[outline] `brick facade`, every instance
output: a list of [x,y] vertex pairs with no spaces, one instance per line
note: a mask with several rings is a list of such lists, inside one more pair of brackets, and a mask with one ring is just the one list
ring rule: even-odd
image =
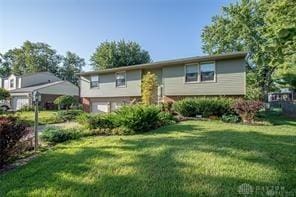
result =
[[83,97],[82,100],[83,111],[88,112],[90,112],[90,98]]

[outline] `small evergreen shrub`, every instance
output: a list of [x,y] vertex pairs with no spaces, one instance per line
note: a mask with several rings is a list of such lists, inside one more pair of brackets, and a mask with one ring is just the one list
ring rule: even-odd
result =
[[148,106],[144,105],[133,105],[131,106],[124,106],[117,111],[116,114],[116,123],[119,125],[132,130],[136,132],[145,132],[157,128],[159,124],[159,119],[158,114],[160,113],[160,109],[157,107],[153,105]]
[[240,117],[238,115],[234,114],[226,114],[222,115],[221,119],[223,122],[230,123],[236,123],[240,122]]
[[195,117],[198,115],[202,115],[203,117],[216,116],[221,117],[223,114],[232,112],[232,110],[231,106],[233,102],[233,99],[229,98],[221,97],[210,97],[208,98],[205,97],[201,98],[186,98],[182,100],[175,102],[173,106],[174,110],[182,115],[186,117]]
[[159,126],[161,127],[162,126],[173,124],[177,122],[176,118],[170,113],[166,112],[160,112],[158,115]]
[[97,115],[89,116],[88,121],[87,121],[85,126],[90,129],[104,128],[108,128],[111,129],[117,126],[115,122],[115,115],[113,114],[99,114]]
[[91,135],[126,135],[133,134],[139,132],[144,132],[155,129],[161,126],[172,124],[176,122],[175,118],[170,113],[166,112],[161,112],[160,108],[153,105],[149,106],[145,105],[126,105],[121,108],[114,113],[106,114],[99,114],[95,115],[83,114],[77,117],[78,122],[83,125],[87,128],[90,129]]
[[62,129],[54,127],[48,127],[44,129],[41,135],[41,139],[47,142],[54,143],[59,143],[71,140],[78,139],[83,136],[83,134],[80,130],[76,129]]
[[62,121],[71,121],[76,119],[76,117],[77,117],[83,113],[83,111],[79,110],[68,110],[64,111],[64,110],[62,111],[58,111],[57,114],[56,119]]

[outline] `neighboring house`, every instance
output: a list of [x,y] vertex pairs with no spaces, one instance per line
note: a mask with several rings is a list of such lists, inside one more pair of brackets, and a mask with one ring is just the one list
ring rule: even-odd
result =
[[296,99],[294,95],[295,94],[294,91],[287,88],[283,88],[281,89],[277,92],[272,92],[268,93],[268,102],[279,102],[286,101],[290,102],[295,100]]
[[40,106],[46,108],[50,108],[53,104],[54,99],[59,96],[64,95],[79,96],[79,91],[78,87],[67,81],[63,81],[51,73],[47,72],[38,72],[40,73],[29,74],[18,76],[13,74],[6,78],[0,78],[0,88],[3,88],[9,91],[11,95],[10,106],[7,106],[14,110],[18,110],[25,106],[32,106],[32,93],[37,90],[41,95],[41,101]]
[[139,101],[141,96],[141,82],[143,75],[148,72],[155,73],[158,81],[158,87],[155,93],[156,97],[156,102],[163,102],[174,101],[185,97],[206,96],[233,96],[237,97],[244,96],[246,92],[246,73],[245,69],[246,65],[245,60],[246,53],[241,52],[237,53],[194,57],[143,64],[96,71],[87,72],[79,74],[81,88],[80,93],[85,111],[92,112],[107,112],[114,111],[123,104]]

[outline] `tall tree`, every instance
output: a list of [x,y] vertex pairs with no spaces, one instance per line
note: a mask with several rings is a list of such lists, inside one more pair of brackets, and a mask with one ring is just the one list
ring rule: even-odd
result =
[[109,42],[107,41],[102,43],[97,47],[95,52],[91,57],[90,62],[91,60],[91,64],[95,70],[110,68],[113,68],[123,66],[133,65],[152,62],[149,53],[141,48],[141,47],[138,43],[130,41],[127,42],[123,40],[122,40],[118,42],[113,41]]
[[0,52],[0,77],[6,77],[11,73],[11,69],[9,63],[4,60],[6,59],[4,59],[2,54]]
[[[234,4],[231,4],[227,7],[223,7],[221,15],[214,16],[210,25],[205,27],[202,34],[204,52],[212,54],[224,53],[238,51],[249,51],[248,60],[248,74],[251,78],[248,85],[248,89],[260,88],[262,95],[265,95],[273,86],[275,78],[273,76],[282,66],[285,60],[283,53],[278,49],[282,49],[282,46],[275,42],[281,34],[279,29],[285,29],[284,32],[289,28],[288,32],[295,32],[295,5],[295,0],[283,0],[279,1],[275,0],[263,0],[259,1],[255,0],[242,0]],[[296,42],[285,41],[287,48],[294,48]],[[281,28],[275,28],[275,25],[273,21],[277,21]],[[293,36],[288,39],[296,39]],[[286,16],[283,12],[289,13]]]
[[[3,55],[3,61],[6,65],[6,67],[10,67],[12,73],[20,75],[28,73],[32,73],[44,71],[48,71],[54,74],[58,75],[58,68],[61,61],[62,57],[56,53],[57,52],[47,44],[39,42],[35,43],[29,41],[25,41],[21,47],[10,50]],[[3,67],[3,62],[2,65]]]
[[81,58],[76,54],[68,51],[67,53],[66,51],[66,55],[63,59],[63,62],[59,73],[60,77],[73,83],[78,86],[78,82],[79,78],[74,74],[81,72],[83,67],[85,66],[85,62],[83,58]]

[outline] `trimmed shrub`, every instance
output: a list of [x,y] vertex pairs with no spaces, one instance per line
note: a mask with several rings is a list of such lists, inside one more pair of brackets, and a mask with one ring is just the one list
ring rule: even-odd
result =
[[173,124],[177,122],[176,118],[170,113],[166,112],[160,112],[158,115],[159,126],[163,126]]
[[124,106],[114,113],[107,114],[89,115],[84,114],[80,115],[77,119],[79,123],[92,130],[93,134],[91,135],[127,135],[132,134],[138,132],[144,132],[155,129],[161,126],[172,124],[176,122],[175,118],[169,113],[165,112],[161,112],[160,108],[156,106],[137,105],[128,106]]
[[233,102],[233,99],[229,98],[221,97],[210,97],[208,98],[205,97],[201,98],[186,98],[182,100],[175,102],[173,106],[175,111],[186,117],[195,117],[198,115],[202,115],[203,117],[216,116],[220,117],[224,114],[226,113],[230,113],[232,110],[231,106]]
[[232,107],[236,113],[240,116],[244,123],[253,123],[254,119],[255,116],[258,111],[263,108],[263,103],[260,101],[246,100],[242,99],[238,99],[232,106]]
[[223,122],[230,123],[236,123],[240,122],[240,117],[238,115],[234,114],[226,114],[222,115],[221,119]]
[[159,126],[159,118],[158,114],[160,113],[160,109],[157,107],[152,105],[148,106],[140,105],[134,105],[130,106],[124,106],[119,109],[116,113],[115,119],[114,119],[116,124],[132,130],[136,132],[144,132],[155,129]]
[[59,143],[71,140],[78,139],[84,134],[79,130],[77,129],[62,129],[54,127],[48,127],[44,129],[41,135],[41,139],[48,142],[53,143]]
[[57,114],[56,119],[61,121],[65,121],[63,122],[68,121],[75,120],[76,118],[77,117],[83,113],[83,111],[79,110],[70,110],[66,111],[58,111]]
[[107,128],[111,129],[116,127],[117,126],[115,122],[115,114],[99,114],[97,115],[89,116],[88,121],[87,121],[85,126],[90,129],[103,128]]
[[29,133],[28,125],[14,117],[0,117],[0,167],[7,163],[10,158],[14,155],[16,154],[17,150],[16,151],[17,144],[20,140],[24,136]]

